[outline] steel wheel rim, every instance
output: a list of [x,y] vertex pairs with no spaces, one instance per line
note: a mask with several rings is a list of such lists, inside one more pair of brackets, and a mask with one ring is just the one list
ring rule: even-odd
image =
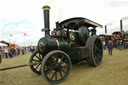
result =
[[35,65],[31,65],[30,68],[34,70],[35,72],[40,74],[41,68],[40,70],[41,66],[41,62],[43,58],[43,57],[37,50],[35,53],[34,51],[32,58],[30,60],[30,64],[33,63],[39,63]]
[[93,50],[94,55],[94,59],[97,65],[98,64],[99,65],[101,63],[103,54],[103,49],[101,40],[98,38],[95,40],[95,43],[93,47],[94,47]]
[[57,83],[61,82],[66,79],[70,72],[70,67],[71,69],[70,62],[70,61],[66,55],[62,53],[56,53],[52,55],[48,58],[43,67],[44,69],[44,75],[48,81],[53,83]]

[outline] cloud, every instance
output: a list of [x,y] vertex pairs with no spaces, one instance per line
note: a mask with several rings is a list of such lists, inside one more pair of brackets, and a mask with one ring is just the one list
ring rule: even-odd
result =
[[[48,3],[47,0],[5,0],[1,0],[0,3],[0,31],[2,35],[0,38],[7,40],[9,40],[9,34],[13,34],[15,36],[11,39],[13,43],[14,42],[18,43],[20,45],[24,45],[24,39],[23,34],[24,32],[28,34],[30,36],[25,37],[25,44],[29,45],[30,44],[32,43],[36,45],[39,39],[44,36],[44,33],[41,32],[41,29],[44,28],[43,15],[42,9],[41,9],[43,5],[46,5],[46,1],[51,7],[50,12],[50,25],[51,31],[54,27],[55,29],[55,22],[58,21],[62,21],[69,18],[76,17],[84,17],[103,25],[107,24],[108,26],[108,33],[112,34],[111,33],[116,30],[119,30],[120,26],[119,27],[119,20],[128,15],[128,12],[126,11],[128,8],[128,2],[124,0],[51,0],[53,1],[48,0]],[[97,28],[97,34],[104,33],[104,27],[103,29]],[[124,21],[124,29],[127,29],[127,21]],[[115,21],[118,22],[118,23],[115,23]]]
[[16,22],[8,21],[4,24],[3,25],[1,28],[1,33],[2,39],[6,39],[7,40],[8,39],[10,34],[12,34],[16,36],[19,35],[19,34],[24,32],[25,31],[31,30],[33,27],[32,28],[32,23],[27,20],[23,19],[25,20],[21,20]]
[[128,5],[128,1],[124,0],[109,0],[105,1],[105,7],[110,7],[111,8],[116,7],[127,6]]
[[10,29],[14,29],[19,26],[23,24],[32,24],[27,20],[21,20],[17,22],[7,21],[7,23],[3,25],[2,29],[5,30],[9,28]]

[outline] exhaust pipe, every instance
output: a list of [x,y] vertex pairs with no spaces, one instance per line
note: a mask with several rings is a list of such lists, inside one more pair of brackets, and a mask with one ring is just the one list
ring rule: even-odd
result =
[[105,25],[105,34],[107,34],[107,25]]
[[50,36],[50,27],[49,22],[50,24],[49,19],[49,13],[50,7],[46,5],[47,6],[43,6],[42,8],[44,13],[44,29],[41,30],[44,31],[45,31],[45,36]]
[[123,23],[121,19],[120,22],[120,31],[123,32]]

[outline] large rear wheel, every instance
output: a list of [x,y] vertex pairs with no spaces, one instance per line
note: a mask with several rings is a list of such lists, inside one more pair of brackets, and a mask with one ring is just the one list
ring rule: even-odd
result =
[[94,36],[90,36],[87,41],[86,45],[88,49],[88,56],[87,60],[89,65],[91,66],[95,66],[95,67],[100,65],[102,61],[103,53],[103,48],[102,43],[99,36],[93,35]]

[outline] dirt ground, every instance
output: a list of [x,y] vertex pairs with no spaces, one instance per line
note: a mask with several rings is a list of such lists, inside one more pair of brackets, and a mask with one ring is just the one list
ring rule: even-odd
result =
[[[128,85],[128,49],[124,49],[120,51],[116,49],[113,50],[113,54],[112,56],[108,55],[108,53],[106,49],[104,52],[103,61],[101,65],[98,67],[89,67],[87,63],[88,62],[80,63],[82,64],[77,64],[72,66],[72,70],[68,78],[62,83],[57,85]],[[29,67],[22,67],[24,68],[19,68],[11,70],[5,71],[1,71],[0,74],[0,85],[51,85],[46,82],[41,75],[38,75],[32,72]],[[3,59],[2,64],[0,64],[0,68],[11,66],[13,66],[28,63],[29,57],[32,54],[30,53],[27,55],[22,56],[22,55],[12,58],[7,59]]]

